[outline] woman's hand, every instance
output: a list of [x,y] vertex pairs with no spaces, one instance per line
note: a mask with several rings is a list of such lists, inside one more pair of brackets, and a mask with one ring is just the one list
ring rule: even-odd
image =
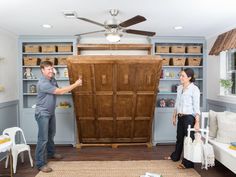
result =
[[200,128],[200,119],[198,113],[195,117],[195,120],[194,129],[198,131]]
[[197,122],[195,122],[194,127],[195,130],[198,131],[199,131],[200,128],[199,121]]
[[176,125],[176,115],[174,114],[172,118],[172,123],[175,127]]

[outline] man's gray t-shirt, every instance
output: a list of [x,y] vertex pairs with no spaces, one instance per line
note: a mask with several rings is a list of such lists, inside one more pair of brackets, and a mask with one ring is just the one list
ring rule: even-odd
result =
[[57,95],[53,94],[55,90],[58,86],[56,80],[53,78],[50,80],[43,76],[39,79],[39,80],[37,84],[38,96],[37,94],[36,105],[36,109],[35,113],[38,114],[40,113],[42,115],[50,116],[55,114],[56,100],[56,96]]

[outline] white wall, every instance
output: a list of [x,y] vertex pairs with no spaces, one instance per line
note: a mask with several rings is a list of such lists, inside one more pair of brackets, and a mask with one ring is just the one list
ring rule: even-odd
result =
[[[83,51],[82,50],[81,55],[127,55],[147,55],[147,51],[137,50],[133,51],[121,50],[115,51],[117,50],[100,50],[102,51],[94,50],[87,51],[89,50],[85,51]],[[114,44],[131,44],[129,43],[136,44],[148,44],[150,43],[146,37],[141,37],[143,36],[137,37],[135,35],[133,36],[123,36],[120,41],[120,42]],[[113,44],[108,42],[105,37],[105,36],[103,37],[82,37],[79,41],[80,44]]]
[[218,36],[215,36],[208,39],[207,40],[207,76],[207,95],[208,99],[210,99],[217,100],[220,92],[219,78],[220,78],[220,56],[208,55],[217,37]]
[[17,62],[18,51],[17,44],[17,36],[12,33],[11,33],[0,28],[0,58],[4,58],[0,60],[0,85],[4,86],[5,90],[1,92],[0,93],[0,103],[6,102],[18,99],[18,75],[19,75],[17,67],[18,63]]

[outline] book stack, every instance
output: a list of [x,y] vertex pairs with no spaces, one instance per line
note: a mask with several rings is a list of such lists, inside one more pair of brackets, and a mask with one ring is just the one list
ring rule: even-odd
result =
[[236,142],[231,142],[229,148],[233,150],[236,150]]

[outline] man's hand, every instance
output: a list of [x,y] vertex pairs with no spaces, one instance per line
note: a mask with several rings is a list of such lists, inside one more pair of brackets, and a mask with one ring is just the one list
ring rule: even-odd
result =
[[75,82],[77,86],[82,86],[82,79],[80,78]]

